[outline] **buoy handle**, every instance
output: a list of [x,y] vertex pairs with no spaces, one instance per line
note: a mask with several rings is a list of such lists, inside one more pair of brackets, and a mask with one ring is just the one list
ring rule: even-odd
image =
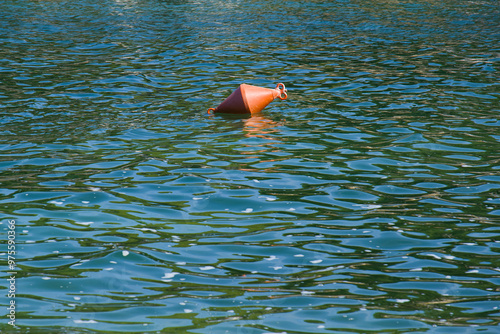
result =
[[209,108],[207,111],[208,114],[214,114],[215,108]]
[[280,94],[280,95],[277,96],[282,100],[285,100],[287,97],[287,89],[286,89],[284,84],[282,83],[278,83],[275,89],[279,90]]

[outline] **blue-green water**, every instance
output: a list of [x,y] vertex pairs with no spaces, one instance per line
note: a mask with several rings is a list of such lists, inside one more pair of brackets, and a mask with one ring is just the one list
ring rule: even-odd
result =
[[[5,333],[357,333],[500,333],[500,105],[499,72],[500,50],[499,6],[497,1],[269,1],[9,0],[0,2],[0,201],[2,286],[0,330]],[[288,87],[289,99],[271,103],[260,117],[231,118],[206,115],[207,108],[216,106],[242,82],[272,88],[280,81]],[[15,298],[8,297],[8,221],[15,221]],[[16,328],[8,324],[7,307],[13,299],[16,304]]]

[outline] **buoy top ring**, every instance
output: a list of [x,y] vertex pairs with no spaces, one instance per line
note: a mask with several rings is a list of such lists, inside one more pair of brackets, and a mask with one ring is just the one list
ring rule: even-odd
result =
[[282,100],[285,100],[287,97],[287,89],[286,89],[284,84],[282,83],[278,83],[275,89],[279,90],[280,91],[280,95],[277,96]]

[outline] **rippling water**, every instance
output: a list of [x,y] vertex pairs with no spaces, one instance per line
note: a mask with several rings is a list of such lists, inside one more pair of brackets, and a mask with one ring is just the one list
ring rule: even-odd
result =
[[[8,307],[7,221],[16,221],[16,329],[2,316],[1,332],[60,333],[120,332],[167,333],[498,333],[500,314],[500,194],[499,12],[498,1],[263,1],[57,0],[49,1],[7,0],[0,3],[0,208],[3,278],[0,305]],[[242,82],[272,88],[280,81],[286,84],[290,95],[287,101],[274,101],[260,116],[237,118],[206,115],[206,109],[217,105]]]

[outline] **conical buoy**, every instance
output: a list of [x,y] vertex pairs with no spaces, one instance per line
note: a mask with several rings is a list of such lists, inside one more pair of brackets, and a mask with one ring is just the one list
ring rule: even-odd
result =
[[277,97],[284,101],[287,97],[286,89],[284,83],[278,83],[275,89],[270,89],[246,84],[242,84],[227,98],[216,108],[209,108],[207,112],[234,114],[244,114],[249,113],[254,114],[259,113],[270,103]]

